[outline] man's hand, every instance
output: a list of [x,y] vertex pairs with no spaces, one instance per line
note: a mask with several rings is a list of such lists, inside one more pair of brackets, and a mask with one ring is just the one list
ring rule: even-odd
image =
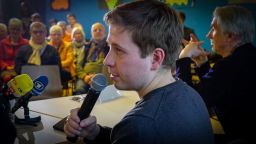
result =
[[73,109],[68,117],[65,125],[64,126],[64,131],[68,137],[75,137],[76,135],[82,137],[84,137],[90,140],[94,140],[97,135],[98,135],[100,131],[100,127],[97,124],[96,117],[94,116],[90,116],[87,118],[81,121],[77,114],[78,114],[78,112],[79,108],[75,109]]
[[201,46],[203,43],[202,41],[198,41],[198,39],[194,36],[196,35],[190,34],[191,38],[189,42],[185,40],[182,41],[185,46],[185,47],[181,52],[179,56],[179,58],[183,58],[188,57],[192,59],[196,64],[196,65],[200,67],[201,65],[207,61],[208,61],[208,57],[207,57],[209,53],[205,52]]

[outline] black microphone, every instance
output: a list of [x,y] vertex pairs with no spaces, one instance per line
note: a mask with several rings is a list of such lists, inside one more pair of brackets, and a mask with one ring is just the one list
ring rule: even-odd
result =
[[33,83],[33,87],[31,91],[27,93],[23,96],[20,97],[17,101],[14,106],[11,110],[12,113],[14,113],[22,106],[28,103],[29,99],[33,96],[37,96],[42,94],[48,84],[48,78],[45,76],[40,76],[34,80]]
[[[80,108],[78,112],[78,117],[79,115],[80,120],[82,120],[88,117],[94,106],[99,96],[101,91],[107,86],[107,79],[104,74],[98,73],[100,74],[96,74],[92,79],[91,87],[90,88]],[[67,137],[67,140],[73,143],[75,143],[77,140],[78,136],[74,136],[76,137]]]

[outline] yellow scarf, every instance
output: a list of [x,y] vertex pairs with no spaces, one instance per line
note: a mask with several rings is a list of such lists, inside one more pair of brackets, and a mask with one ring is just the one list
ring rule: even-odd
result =
[[47,45],[47,41],[46,41],[42,44],[40,44],[40,45],[33,42],[31,38],[29,41],[29,45],[32,47],[33,51],[33,52],[30,57],[28,61],[29,64],[41,65],[41,61],[40,50],[46,47]]

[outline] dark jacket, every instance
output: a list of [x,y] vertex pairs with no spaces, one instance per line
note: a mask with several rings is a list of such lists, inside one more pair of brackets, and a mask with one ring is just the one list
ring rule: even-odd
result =
[[[214,107],[218,118],[224,130],[226,135],[231,139],[243,139],[251,142],[255,142],[256,133],[254,132],[256,128],[256,118],[255,120],[256,113],[255,102],[254,100],[256,95],[254,91],[255,87],[256,79],[255,58],[256,58],[256,48],[252,44],[248,43],[241,46],[235,49],[233,53],[229,57],[224,58],[214,65],[212,69],[210,69],[209,63],[203,64],[200,68],[196,69],[197,73],[200,78],[200,82],[197,88],[196,88],[201,95],[208,106]],[[176,61],[177,67],[177,76],[185,81],[190,85],[194,87],[191,81],[190,64],[190,58],[183,58]]]
[[[15,58],[15,71],[19,74],[21,73],[21,69],[23,65],[29,65],[28,60],[30,57],[33,51],[31,46],[29,45],[24,45],[26,46],[22,46],[17,53],[17,54]],[[49,45],[47,45],[43,52],[41,56],[41,65],[57,65],[61,68],[60,58],[58,53],[56,49],[53,47]]]

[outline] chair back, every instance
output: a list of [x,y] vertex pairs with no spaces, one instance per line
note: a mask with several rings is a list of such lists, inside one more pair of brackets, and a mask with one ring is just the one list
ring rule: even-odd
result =
[[38,96],[34,96],[29,100],[38,100],[52,98],[58,97],[62,96],[62,87],[60,73],[59,67],[56,65],[39,65],[41,66],[33,65],[24,65],[23,67],[22,65],[21,73],[24,73],[29,75],[33,80],[39,77],[40,76],[46,76],[48,79],[48,84],[43,93],[41,93],[43,94]]

